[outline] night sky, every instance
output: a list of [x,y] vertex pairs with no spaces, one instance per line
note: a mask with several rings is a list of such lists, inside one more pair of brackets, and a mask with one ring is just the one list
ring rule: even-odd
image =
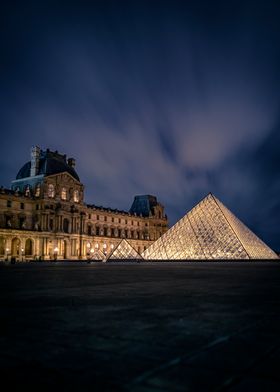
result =
[[1,137],[0,151],[1,183],[8,188],[22,165],[29,160],[31,146],[36,145],[58,151],[77,160],[76,170],[86,187],[86,202],[109,207],[128,210],[135,194],[154,194],[164,204],[171,225],[208,193],[212,192],[245,223],[270,246],[280,251],[279,229],[280,225],[280,118],[279,114],[280,94],[280,3],[267,1],[176,2],[156,1],[102,1],[85,2],[36,1],[6,2],[0,13],[1,48],[0,99]]

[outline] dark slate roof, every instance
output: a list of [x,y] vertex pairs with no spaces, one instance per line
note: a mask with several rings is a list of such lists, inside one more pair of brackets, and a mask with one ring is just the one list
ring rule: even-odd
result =
[[[39,168],[38,175],[43,175],[47,176],[49,175],[56,174],[64,172],[68,172],[72,176],[78,181],[80,181],[79,177],[73,167],[69,166],[66,160],[66,155],[62,155],[56,152],[52,152],[48,150],[44,151],[40,152]],[[25,178],[30,176],[30,171],[31,163],[30,161],[23,165],[23,166],[19,171],[16,177],[17,180]]]
[[149,195],[138,195],[140,196],[135,196],[133,203],[130,209],[130,213],[136,213],[137,215],[141,215],[144,217],[148,217],[151,213],[153,216],[153,207],[157,205],[158,204],[157,199],[155,196]]

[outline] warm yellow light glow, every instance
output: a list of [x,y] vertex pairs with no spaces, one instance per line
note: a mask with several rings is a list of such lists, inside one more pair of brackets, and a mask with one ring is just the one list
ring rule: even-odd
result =
[[62,200],[66,200],[67,198],[67,191],[65,187],[63,187],[61,191],[61,198]]
[[162,260],[206,259],[276,259],[277,255],[253,233],[238,219],[215,197],[210,194],[198,204],[154,243],[142,253],[143,258],[149,260],[155,259]]
[[49,184],[48,187],[48,197],[50,198],[54,198],[55,194],[54,184],[53,186],[53,184]]
[[74,202],[78,203],[79,201],[79,191],[78,190],[74,190],[74,192],[73,196]]
[[40,189],[41,191],[40,186],[40,184],[37,184],[35,190],[35,197],[39,197],[40,195]]
[[124,239],[123,239],[109,256],[108,259],[142,259],[142,258],[139,254],[132,246],[129,242]]

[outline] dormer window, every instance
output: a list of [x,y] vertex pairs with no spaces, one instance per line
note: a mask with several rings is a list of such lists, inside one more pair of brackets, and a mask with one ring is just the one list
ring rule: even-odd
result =
[[61,199],[63,200],[67,200],[67,191],[65,187],[63,187],[61,191]]
[[35,188],[35,197],[40,197],[40,195],[41,189],[40,184],[37,184]]
[[74,202],[78,203],[79,201],[79,191],[78,190],[74,190],[74,192],[73,196]]
[[48,187],[48,197],[50,198],[54,198],[55,194],[55,189],[53,184],[49,184]]
[[30,187],[28,184],[25,189],[25,196],[29,197],[30,195]]

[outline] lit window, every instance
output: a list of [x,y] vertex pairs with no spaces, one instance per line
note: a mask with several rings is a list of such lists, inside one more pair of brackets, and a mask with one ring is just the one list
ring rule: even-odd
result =
[[53,198],[54,198],[55,194],[54,184],[53,186],[53,184],[49,184],[48,187],[48,197]]
[[66,200],[67,198],[67,191],[65,187],[63,187],[61,191],[61,198],[62,200]]
[[78,203],[79,201],[79,191],[78,190],[74,190],[74,202]]
[[35,190],[35,197],[39,197],[40,196],[40,192],[41,188],[40,189],[40,184],[37,184]]
[[28,184],[25,189],[25,196],[30,196],[30,188]]

